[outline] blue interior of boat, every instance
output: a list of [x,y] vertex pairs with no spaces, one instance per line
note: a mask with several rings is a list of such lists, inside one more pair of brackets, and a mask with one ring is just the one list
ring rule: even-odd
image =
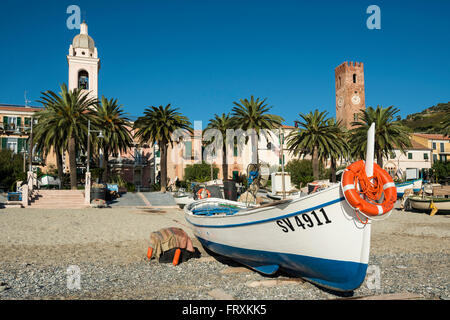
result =
[[211,216],[221,214],[229,215],[233,215],[239,211],[240,211],[240,208],[230,206],[218,205],[212,205],[207,207],[203,207],[200,209],[196,209],[192,210],[193,215],[198,215]]

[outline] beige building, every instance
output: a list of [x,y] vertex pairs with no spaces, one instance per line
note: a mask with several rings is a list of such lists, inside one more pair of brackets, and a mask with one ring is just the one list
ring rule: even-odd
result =
[[[27,167],[28,169],[29,153],[29,143],[28,139],[31,129],[31,124],[34,113],[42,109],[37,107],[22,106],[18,105],[0,104],[0,148],[12,150],[15,153],[21,153],[25,155],[27,163]],[[39,154],[34,153],[33,158],[33,165],[43,165],[43,160]]]
[[394,150],[392,155],[387,159],[385,158],[383,162],[384,169],[389,172],[391,176],[409,180],[412,179],[417,179],[423,177],[424,171],[430,169],[432,164],[431,156],[433,151],[428,147],[416,141],[411,138],[411,146],[404,154],[399,150]]
[[[168,152],[168,177],[172,180],[176,178],[180,180],[184,180],[184,171],[187,165],[204,162],[211,163],[219,169],[219,179],[223,179],[222,165],[223,159],[222,152],[222,146],[210,153],[206,152],[202,139],[203,130],[194,130],[194,134],[184,137],[180,143],[175,142],[173,147],[169,147]],[[256,148],[254,148],[250,139],[246,144],[235,145],[227,149],[228,179],[236,179],[243,174],[246,174],[248,165],[256,162]],[[266,163],[275,168],[281,165],[280,140],[278,131],[269,132],[267,138],[262,135],[258,145],[259,161]],[[283,145],[284,161],[286,164],[294,157],[287,151],[286,138]],[[292,126],[283,126],[284,134],[285,137],[296,128]]]
[[412,139],[417,142],[421,144],[426,146],[432,150],[431,159],[431,164],[437,161],[450,161],[450,137],[446,137],[441,134],[434,134],[412,133]]

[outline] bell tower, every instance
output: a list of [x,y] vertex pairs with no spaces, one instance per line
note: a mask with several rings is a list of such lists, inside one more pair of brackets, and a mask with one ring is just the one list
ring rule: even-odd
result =
[[69,48],[69,53],[67,57],[69,68],[68,90],[72,90],[76,88],[80,88],[89,92],[89,98],[98,98],[98,74],[100,67],[100,60],[98,57],[98,53],[93,39],[88,34],[88,27],[84,20],[80,27],[80,34],[75,36],[72,43]]
[[358,117],[360,112],[365,109],[364,69],[364,67],[362,62],[345,62],[335,68],[335,79],[336,101],[336,120],[341,121],[342,125],[348,129],[354,127],[350,124],[354,121],[358,121]]

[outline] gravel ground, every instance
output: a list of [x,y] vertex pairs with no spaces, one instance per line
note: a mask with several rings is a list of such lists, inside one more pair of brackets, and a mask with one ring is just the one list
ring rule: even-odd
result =
[[[149,262],[145,257],[150,232],[164,227],[173,226],[181,227],[193,236],[185,224],[181,210],[173,209],[154,210],[133,208],[114,208],[109,209],[53,210],[31,209],[0,209],[0,299],[251,299],[263,300],[268,299],[336,299],[344,296],[316,287],[310,283],[281,274],[275,277],[266,277],[222,258],[212,257],[205,253],[195,239],[194,243],[202,252],[202,258],[190,260],[175,267],[170,264],[160,264],[153,260]],[[437,214],[433,217],[422,213],[396,211],[386,220],[373,223],[369,272],[365,284],[343,297],[358,297],[372,295],[405,293],[426,299],[448,299],[450,295],[449,279],[450,216]],[[79,287],[77,282],[68,282],[68,270],[69,266],[76,266],[81,273]],[[379,284],[373,281],[378,271],[380,275]]]

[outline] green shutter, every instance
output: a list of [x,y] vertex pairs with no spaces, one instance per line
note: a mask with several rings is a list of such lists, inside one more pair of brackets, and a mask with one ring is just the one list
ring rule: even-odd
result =
[[185,158],[190,159],[192,156],[192,142],[190,141],[185,141]]
[[22,138],[18,138],[17,149],[17,153],[21,153],[23,144],[23,140]]
[[17,126],[21,126],[21,117],[17,117]]
[[7,138],[1,138],[1,146],[2,150],[5,150],[7,146]]
[[24,120],[24,124],[26,125],[30,125],[31,123],[31,118],[27,117],[25,117]]
[[8,122],[8,117],[6,116],[4,116],[3,119],[4,128],[6,129]]

